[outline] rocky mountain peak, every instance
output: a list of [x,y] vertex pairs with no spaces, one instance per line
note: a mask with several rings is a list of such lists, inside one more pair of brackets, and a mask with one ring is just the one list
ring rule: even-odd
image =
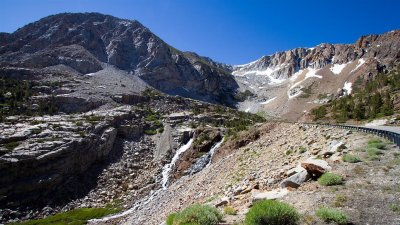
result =
[[[173,50],[170,46],[137,21],[122,19],[97,13],[62,13],[44,18],[36,22],[27,25],[11,34],[1,34],[0,51],[0,67],[11,67],[41,69],[62,65],[70,67],[78,73],[83,74],[93,73],[102,70],[107,64],[140,77],[153,87],[170,94],[175,94],[202,100],[227,104],[231,101],[229,95],[234,92],[236,85],[232,77],[220,77],[227,73],[225,67],[209,59],[195,56],[202,61],[201,69],[193,63],[182,52]],[[220,100],[223,95],[228,96],[227,100]],[[227,83],[221,83],[222,79]]]
[[287,79],[300,70],[308,68],[316,69],[320,69],[330,64],[343,64],[363,58],[373,58],[375,57],[381,59],[384,65],[391,66],[394,61],[399,62],[399,56],[400,44],[399,40],[400,30],[396,30],[380,35],[369,35],[360,37],[355,44],[331,44],[323,43],[312,48],[298,48],[276,53],[268,56],[264,56],[254,62],[244,65],[234,66],[234,74],[239,75],[256,72],[268,75],[275,79]]

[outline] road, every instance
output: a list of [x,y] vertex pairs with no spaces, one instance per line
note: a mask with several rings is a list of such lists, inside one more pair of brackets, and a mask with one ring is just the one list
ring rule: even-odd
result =
[[396,126],[361,126],[363,127],[375,129],[389,131],[394,132],[400,134],[400,127]]

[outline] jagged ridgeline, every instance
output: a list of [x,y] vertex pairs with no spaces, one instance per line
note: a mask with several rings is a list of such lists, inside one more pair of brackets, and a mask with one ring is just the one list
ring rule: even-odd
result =
[[345,122],[349,120],[357,120],[357,121],[374,119],[392,115],[399,112],[400,108],[400,97],[399,93],[400,87],[400,68],[398,65],[396,68],[390,71],[382,72],[375,76],[369,77],[365,79],[361,78],[358,79],[354,86],[354,90],[352,94],[337,98],[328,104],[312,109],[311,112],[315,120],[334,120],[337,122]]

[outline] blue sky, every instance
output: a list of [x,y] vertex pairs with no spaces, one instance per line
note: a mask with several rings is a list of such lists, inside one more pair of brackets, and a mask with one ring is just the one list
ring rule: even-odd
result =
[[310,47],[322,43],[354,43],[361,34],[381,33],[395,29],[400,29],[400,0],[381,0],[377,1],[365,0],[332,0],[328,1],[318,0],[276,1],[239,0],[111,0],[1,0],[0,15],[0,32],[12,32],[26,24],[37,20],[45,16],[62,12],[98,12],[129,19],[136,19],[149,28],[166,42],[181,50],[193,51],[218,61],[230,64],[243,64],[254,60],[262,56],[297,47]]

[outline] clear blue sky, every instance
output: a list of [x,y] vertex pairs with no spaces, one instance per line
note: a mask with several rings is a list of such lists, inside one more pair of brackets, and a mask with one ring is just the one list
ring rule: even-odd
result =
[[400,0],[331,0],[327,1],[321,0],[274,0],[269,1],[243,0],[108,0],[1,0],[0,15],[0,32],[12,32],[26,24],[37,20],[48,15],[63,12],[98,12],[112,15],[118,17],[138,20],[169,44],[181,50],[193,51],[218,61],[230,64],[240,64],[250,62],[264,55],[297,47],[311,47],[323,42],[330,43],[353,43],[361,34],[381,33],[395,29],[400,29]]

